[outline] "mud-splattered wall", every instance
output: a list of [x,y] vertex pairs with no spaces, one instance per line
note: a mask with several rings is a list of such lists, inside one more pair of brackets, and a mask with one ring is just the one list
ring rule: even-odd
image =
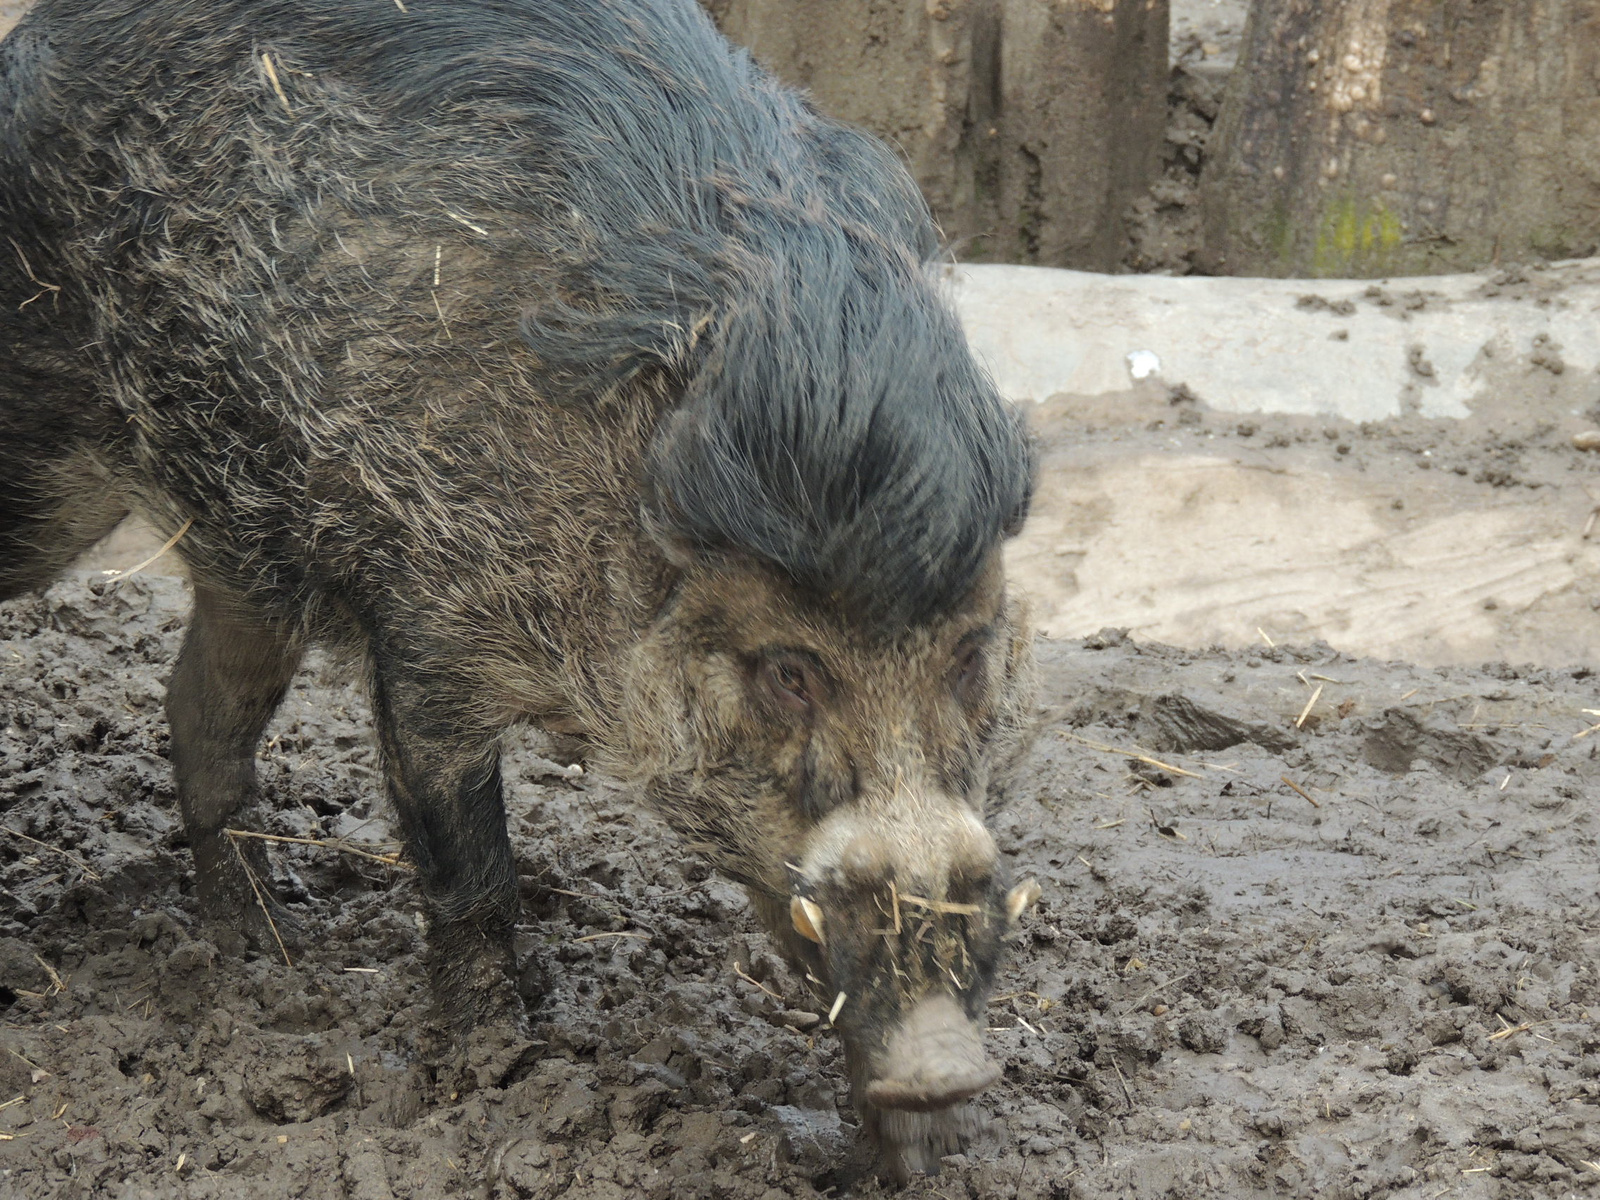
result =
[[703,0],[723,30],[787,82],[808,89],[821,110],[864,126],[899,147],[914,172],[946,235],[962,258],[1114,270],[1129,246],[1123,215],[1130,201],[1143,193],[1160,169],[1167,75],[1168,0],[712,0]]

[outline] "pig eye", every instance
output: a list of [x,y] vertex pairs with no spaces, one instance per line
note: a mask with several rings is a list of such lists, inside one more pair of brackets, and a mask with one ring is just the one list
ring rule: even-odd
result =
[[824,698],[825,688],[821,672],[816,664],[797,654],[783,653],[766,658],[759,667],[758,678],[764,692],[781,709],[798,714],[809,712],[815,703]]
[[951,670],[951,686],[957,697],[964,704],[974,704],[980,699],[985,680],[985,662],[980,643],[972,642],[958,646]]

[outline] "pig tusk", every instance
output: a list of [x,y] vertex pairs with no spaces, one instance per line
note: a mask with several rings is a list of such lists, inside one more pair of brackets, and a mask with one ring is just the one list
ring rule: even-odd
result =
[[804,897],[796,896],[791,899],[790,909],[792,922],[795,929],[801,936],[820,945],[826,945],[822,909],[814,902]]
[[1008,894],[1006,900],[1006,909],[1009,921],[1014,924],[1018,922],[1023,912],[1040,899],[1042,891],[1036,880],[1030,879],[1013,888]]

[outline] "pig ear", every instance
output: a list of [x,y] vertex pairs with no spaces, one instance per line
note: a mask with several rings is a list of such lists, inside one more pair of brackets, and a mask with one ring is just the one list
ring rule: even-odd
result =
[[523,340],[538,357],[550,394],[570,402],[596,403],[644,372],[660,368],[686,379],[704,357],[715,318],[710,313],[664,312],[599,316],[571,305],[551,301],[526,310],[518,324]]
[[714,246],[687,234],[675,237],[654,233],[606,241],[604,253],[587,255],[562,248],[554,253],[558,275],[550,295],[526,308],[519,323],[522,339],[538,358],[548,394],[572,401],[597,402],[644,371],[658,367],[688,377],[710,348],[722,286]]

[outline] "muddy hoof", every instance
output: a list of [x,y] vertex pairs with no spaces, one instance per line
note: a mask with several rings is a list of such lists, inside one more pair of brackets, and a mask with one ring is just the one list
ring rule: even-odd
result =
[[502,937],[486,932],[471,922],[432,927],[428,934],[430,965],[433,978],[436,1020],[463,1040],[475,1030],[495,1026],[504,1027],[522,1038],[528,1035],[528,1012],[517,986],[517,966],[509,931]]
[[257,844],[238,846],[219,837],[196,837],[193,843],[196,889],[202,915],[213,930],[218,947],[233,954],[247,949],[280,957],[304,943],[304,930],[301,921],[278,901],[270,889],[270,868],[263,849]]

